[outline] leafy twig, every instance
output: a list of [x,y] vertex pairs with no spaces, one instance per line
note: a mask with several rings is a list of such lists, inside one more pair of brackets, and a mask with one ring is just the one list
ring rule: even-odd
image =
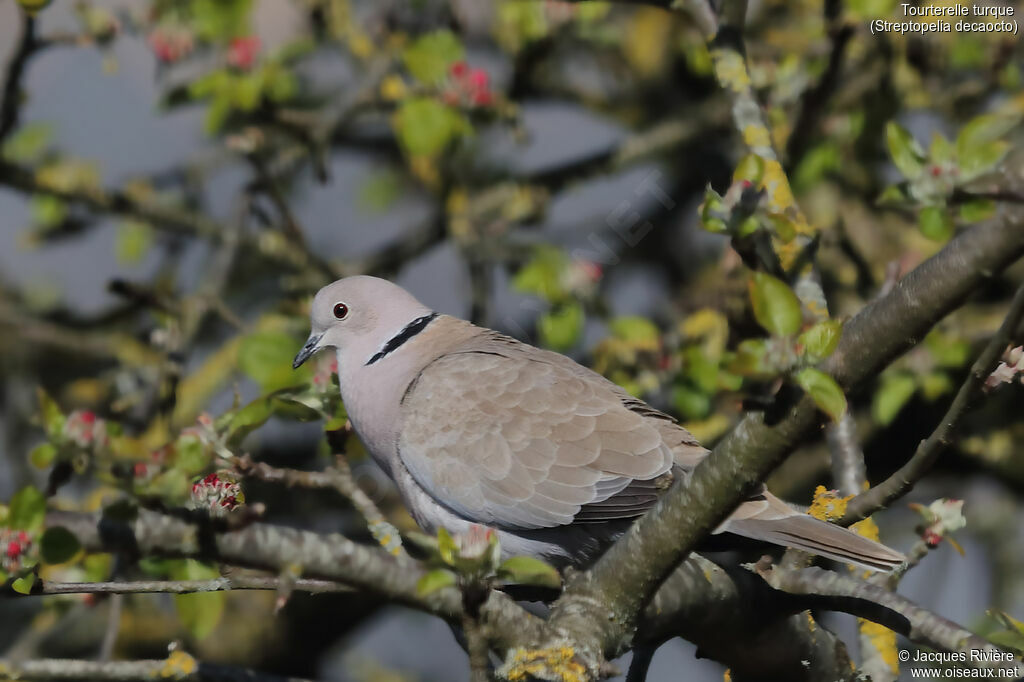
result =
[[982,389],[986,380],[998,363],[1002,354],[1015,333],[1024,315],[1024,285],[1015,294],[1004,321],[972,366],[968,376],[936,429],[921,443],[912,457],[898,470],[884,482],[858,495],[848,503],[845,514],[838,522],[843,525],[850,525],[887,506],[907,493],[922,476],[930,469],[938,457],[952,441],[957,427]]

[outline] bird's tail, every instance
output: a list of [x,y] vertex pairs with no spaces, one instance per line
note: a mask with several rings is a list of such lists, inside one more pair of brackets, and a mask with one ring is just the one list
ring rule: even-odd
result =
[[906,557],[901,553],[840,526],[823,521],[806,514],[795,513],[780,518],[766,519],[749,518],[743,519],[730,519],[720,530],[749,538],[803,550],[828,558],[857,565],[870,570],[890,571],[906,561]]

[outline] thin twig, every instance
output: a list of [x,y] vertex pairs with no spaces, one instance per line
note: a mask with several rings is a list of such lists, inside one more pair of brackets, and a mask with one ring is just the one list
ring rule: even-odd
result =
[[[184,580],[180,581],[166,580],[92,582],[81,583],[67,582],[38,581],[32,590],[33,595],[83,594],[110,594],[114,595],[155,593],[186,594],[225,591],[254,590],[278,590],[285,586],[285,582],[280,578],[271,576],[227,576],[206,580]],[[301,578],[287,581],[287,587],[292,590],[317,594],[322,593],[349,592],[353,588],[333,581]]]
[[882,483],[858,495],[848,503],[845,514],[838,522],[842,525],[849,525],[867,517],[905,495],[932,466],[940,455],[952,442],[960,422],[974,402],[1016,331],[1024,315],[1024,284],[1015,294],[1004,321],[972,366],[968,376],[936,429],[921,443],[912,457],[898,470]]
[[21,106],[21,84],[28,61],[34,51],[40,46],[36,38],[36,20],[33,14],[20,10],[23,18],[21,37],[7,68],[3,85],[2,98],[0,105],[0,141],[4,140],[17,127]]
[[270,482],[280,483],[290,487],[299,487],[317,489],[333,489],[350,501],[355,509],[363,516],[372,535],[389,553],[396,555],[404,555],[399,531],[386,518],[369,497],[356,483],[346,458],[342,455],[335,456],[335,466],[320,472],[316,472],[274,467],[263,462],[254,461],[249,455],[243,455],[236,460],[235,469],[242,475]]
[[182,652],[172,652],[166,660],[148,660],[103,662],[69,659],[40,659],[16,662],[12,660],[0,659],[0,680],[17,680],[22,682],[60,680],[79,682],[87,681],[110,682],[130,682],[162,679],[180,682],[236,682],[243,679],[249,682],[311,682],[303,678],[286,677],[224,665],[203,663]]
[[114,593],[109,601],[106,627],[97,658],[98,661],[107,661],[111,660],[118,638],[120,631],[121,617],[123,608],[124,598],[124,594]]

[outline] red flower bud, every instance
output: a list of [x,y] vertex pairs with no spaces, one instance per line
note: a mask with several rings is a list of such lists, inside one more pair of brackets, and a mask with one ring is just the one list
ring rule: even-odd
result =
[[261,47],[260,39],[255,36],[247,36],[232,40],[229,47],[227,55],[227,63],[232,67],[243,70],[249,70],[255,63]]
[[487,89],[489,82],[489,74],[483,69],[473,69],[469,75],[469,82],[472,87],[479,89]]
[[467,73],[468,69],[467,63],[463,60],[460,60],[453,63],[450,68],[450,73],[453,77],[457,78],[461,78]]

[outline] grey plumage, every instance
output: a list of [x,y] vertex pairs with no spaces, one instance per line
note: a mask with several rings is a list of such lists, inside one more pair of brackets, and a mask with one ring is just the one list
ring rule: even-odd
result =
[[[560,354],[542,350],[459,319],[433,313],[396,285],[373,277],[348,277],[323,288],[313,301],[311,337],[296,359],[296,366],[321,347],[336,348],[342,396],[354,426],[370,452],[395,481],[416,521],[430,533],[440,526],[462,533],[473,523],[497,529],[505,554],[530,554],[558,564],[587,562],[624,531],[635,518],[647,511],[674,480],[685,477],[709,452],[670,417],[634,398],[612,382]],[[884,571],[905,561],[902,554],[847,530],[804,515],[764,490],[742,504],[717,530],[800,549]]]

